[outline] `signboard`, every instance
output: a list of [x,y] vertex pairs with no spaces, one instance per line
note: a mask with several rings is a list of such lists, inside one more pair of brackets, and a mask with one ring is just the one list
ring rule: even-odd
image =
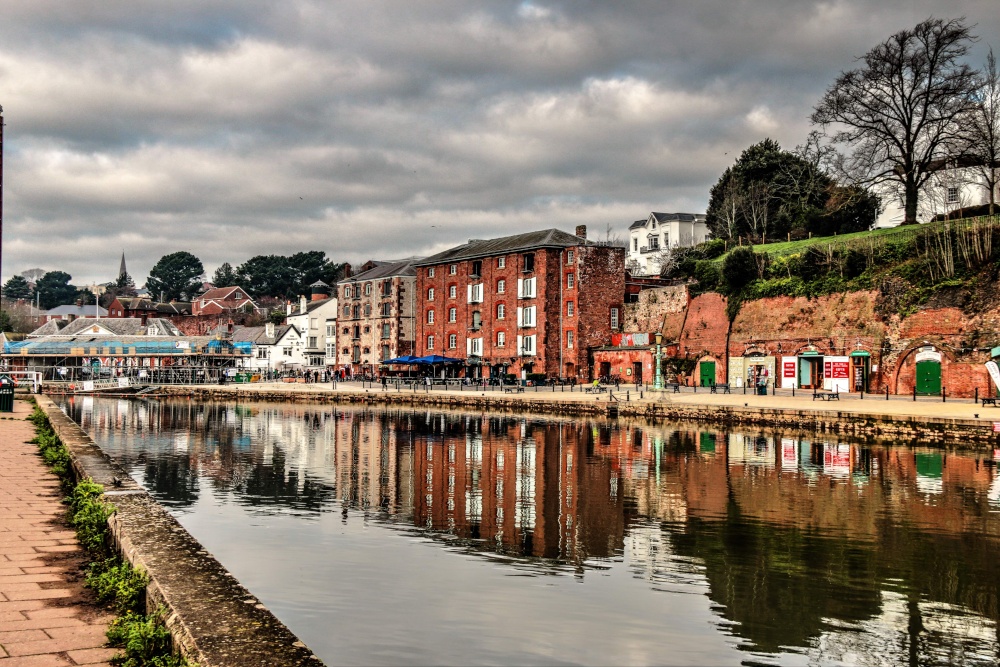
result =
[[637,347],[649,345],[651,337],[649,333],[612,333],[612,345],[620,347]]
[[127,388],[129,385],[129,378],[127,377],[120,377],[117,379],[118,387],[123,388]]
[[783,370],[782,375],[783,378],[794,378],[796,370],[796,364],[794,360],[792,361],[783,361],[782,366]]
[[830,391],[849,392],[850,365],[850,358],[845,356],[829,356],[824,358],[823,371],[823,388]]
[[785,356],[781,358],[781,387],[788,389],[796,388],[798,385],[797,371],[798,363],[796,356]]
[[83,384],[84,391],[93,391],[94,389],[94,381],[90,380],[85,380]]
[[985,365],[994,384],[995,388],[1000,388],[1000,368],[995,361],[990,360]]

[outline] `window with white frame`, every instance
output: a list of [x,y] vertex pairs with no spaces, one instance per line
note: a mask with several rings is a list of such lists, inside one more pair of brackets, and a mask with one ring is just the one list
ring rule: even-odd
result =
[[496,292],[499,294],[504,294],[505,292],[505,280],[502,279],[497,281],[497,287]]
[[453,299],[457,297],[457,286],[455,285],[450,285],[449,288],[449,298]]
[[452,263],[449,267],[449,274],[452,275],[456,275],[457,273],[457,265]]
[[483,300],[483,286],[480,282],[479,284],[472,284],[467,286],[468,303],[481,303]]
[[574,302],[571,301],[566,303],[567,307],[566,312],[567,317],[573,317],[575,310]]
[[497,260],[497,268],[503,269],[506,265],[506,258],[504,257],[499,257]]
[[566,285],[567,289],[573,289],[575,285],[575,273],[567,273],[566,276]]
[[536,335],[530,335],[528,336],[518,336],[518,355],[535,355],[536,351]]
[[427,300],[429,301],[433,301],[434,299],[435,293],[435,289],[433,288],[428,288],[427,293]]
[[334,343],[327,343],[325,347],[326,355],[327,357],[331,358],[336,356],[336,348]]
[[435,274],[435,267],[429,267],[427,273],[428,277],[434,278]]
[[574,264],[575,254],[573,250],[568,250],[567,253],[567,264]]
[[617,330],[619,326],[619,309],[616,307],[612,307],[610,310],[610,326],[612,330]]
[[433,324],[434,322],[434,310],[432,309],[427,311],[427,323],[429,324]]
[[566,345],[568,349],[572,349],[574,346],[574,331],[566,331]]
[[364,287],[364,291],[365,295],[370,295],[372,291],[372,285],[369,281],[369,283],[366,283]]
[[308,339],[308,348],[313,349],[317,348],[317,342],[318,340],[316,336],[309,336]]
[[947,199],[947,203],[952,204],[959,202],[959,191],[958,187],[948,187],[946,194]]
[[448,339],[448,349],[455,349],[457,346],[457,334],[449,334]]
[[499,321],[505,319],[505,304],[497,304],[497,313],[496,317]]
[[534,298],[536,295],[536,278],[531,278],[527,279],[518,279],[518,298]]
[[334,335],[334,324],[330,322],[327,322],[326,327],[326,336],[330,337]]
[[256,359],[267,359],[269,355],[268,354],[268,348],[264,347],[258,347],[256,351]]
[[448,312],[448,323],[455,323],[457,320],[457,308],[451,307]]
[[536,326],[536,309],[535,305],[530,307],[520,307],[517,309],[518,327],[532,327]]
[[506,335],[504,331],[498,331],[496,339],[496,347],[501,348],[505,346]]
[[426,345],[426,349],[429,350],[435,350],[434,345],[435,341],[434,339],[434,335],[428,335],[427,338]]
[[482,356],[483,350],[483,339],[481,338],[471,338],[467,339],[467,354],[471,356]]

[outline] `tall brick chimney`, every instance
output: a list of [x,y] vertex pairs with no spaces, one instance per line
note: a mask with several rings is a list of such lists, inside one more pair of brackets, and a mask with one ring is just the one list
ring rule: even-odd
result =
[[578,225],[576,228],[575,235],[580,238],[585,240],[587,237],[587,229],[585,225]]

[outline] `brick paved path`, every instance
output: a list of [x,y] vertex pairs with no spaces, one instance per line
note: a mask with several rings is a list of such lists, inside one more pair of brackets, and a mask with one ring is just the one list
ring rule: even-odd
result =
[[116,650],[104,648],[106,627],[111,618],[105,611],[91,603],[89,592],[82,587],[82,551],[73,532],[63,521],[65,508],[57,479],[42,462],[35,445],[26,442],[34,437],[34,426],[25,419],[31,411],[31,404],[16,399],[13,413],[0,413],[0,667],[42,667],[72,665],[105,665]]

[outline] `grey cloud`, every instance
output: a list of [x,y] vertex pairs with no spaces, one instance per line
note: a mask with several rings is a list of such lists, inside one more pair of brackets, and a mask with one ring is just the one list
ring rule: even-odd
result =
[[[426,254],[466,240],[542,227],[587,224],[595,234],[611,225],[620,231],[650,210],[704,210],[711,185],[744,147],[769,135],[790,148],[806,139],[810,109],[838,72],[887,35],[944,10],[929,0],[862,2],[858,0],[798,0],[674,2],[402,2],[329,3],[322,0],[235,3],[217,0],[56,3],[47,0],[6,7],[0,30],[0,102],[6,110],[4,276],[34,266],[65,270],[81,283],[112,278],[122,249],[138,282],[161,255],[185,248],[201,258],[209,272],[224,261],[238,264],[255,254],[320,249],[339,261]],[[1000,19],[993,0],[962,0],[947,7],[948,16],[966,15],[982,39],[976,57],[991,43],[1000,49]]]

